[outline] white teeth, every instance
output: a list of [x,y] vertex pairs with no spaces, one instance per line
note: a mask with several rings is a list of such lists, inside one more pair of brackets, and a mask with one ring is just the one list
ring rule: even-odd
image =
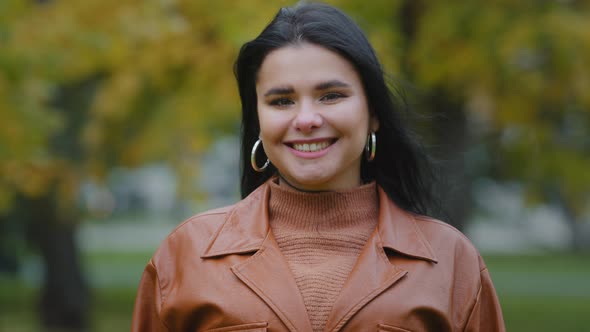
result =
[[308,144],[307,143],[301,144],[296,144],[298,143],[293,144],[293,148],[299,151],[306,152],[314,152],[322,150],[326,148],[330,145],[330,141],[326,141],[322,142]]

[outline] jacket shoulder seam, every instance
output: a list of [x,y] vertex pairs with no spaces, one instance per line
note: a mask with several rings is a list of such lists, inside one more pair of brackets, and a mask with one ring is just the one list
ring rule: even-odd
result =
[[480,300],[480,295],[482,291],[481,274],[479,280],[480,280],[477,293],[473,302],[473,304],[469,310],[469,314],[466,318],[464,322],[462,322],[463,328],[462,330],[465,331],[471,320],[475,310],[475,308]]
[[156,311],[159,320],[166,329],[167,331],[171,330],[169,326],[167,325],[166,321],[162,319],[161,314],[162,310],[166,303],[167,298],[162,288],[162,287],[158,271],[152,259],[151,258],[149,264],[152,265],[154,272],[156,280],[160,294],[160,303],[159,310]]
[[475,308],[480,301],[481,295],[482,290],[483,292],[482,273],[487,270],[488,270],[487,266],[483,266],[480,271],[478,287],[478,290],[472,305],[469,311],[469,315],[466,318],[462,325],[464,325],[463,332],[466,329],[473,316]]
[[231,214],[231,213],[234,209],[235,204],[227,207],[206,211],[202,213],[197,214],[190,217],[175,227],[173,231],[169,234],[169,236],[173,236],[178,230],[182,228],[187,224],[197,221],[205,217],[219,215],[226,215]]
[[453,226],[447,223],[440,220],[425,216],[417,215],[415,217],[416,220],[427,222],[448,228],[464,240],[465,240],[471,245],[474,247],[473,244],[469,238],[463,233]]

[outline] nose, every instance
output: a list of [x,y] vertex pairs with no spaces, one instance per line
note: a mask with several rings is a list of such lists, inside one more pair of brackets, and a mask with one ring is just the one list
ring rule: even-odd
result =
[[313,105],[305,104],[299,109],[293,121],[295,129],[304,133],[310,133],[315,129],[320,128],[323,124],[323,118],[314,107]]

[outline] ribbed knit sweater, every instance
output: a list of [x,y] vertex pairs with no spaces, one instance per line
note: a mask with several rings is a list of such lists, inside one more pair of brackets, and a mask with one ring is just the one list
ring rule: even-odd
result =
[[307,193],[284,187],[272,182],[271,187],[269,205],[269,214],[270,226],[280,249],[287,261],[303,298],[314,332],[323,331],[333,306],[361,251],[377,224],[378,212],[378,200],[375,182],[346,191]]

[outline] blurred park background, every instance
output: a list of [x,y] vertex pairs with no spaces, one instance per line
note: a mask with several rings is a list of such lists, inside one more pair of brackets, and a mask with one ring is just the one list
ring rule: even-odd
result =
[[[231,0],[0,0],[0,331],[129,331],[134,295],[142,270],[160,241],[184,218],[209,208],[229,204],[239,199],[238,140],[240,108],[232,66],[240,46],[257,35],[281,6],[293,5],[294,1]],[[365,30],[391,77],[396,92],[420,116],[409,118],[433,155],[439,158],[446,182],[438,188],[445,199],[449,222],[464,231],[482,252],[488,264],[502,304],[508,331],[590,331],[590,0],[459,1],[393,0],[327,0],[348,12]]]

